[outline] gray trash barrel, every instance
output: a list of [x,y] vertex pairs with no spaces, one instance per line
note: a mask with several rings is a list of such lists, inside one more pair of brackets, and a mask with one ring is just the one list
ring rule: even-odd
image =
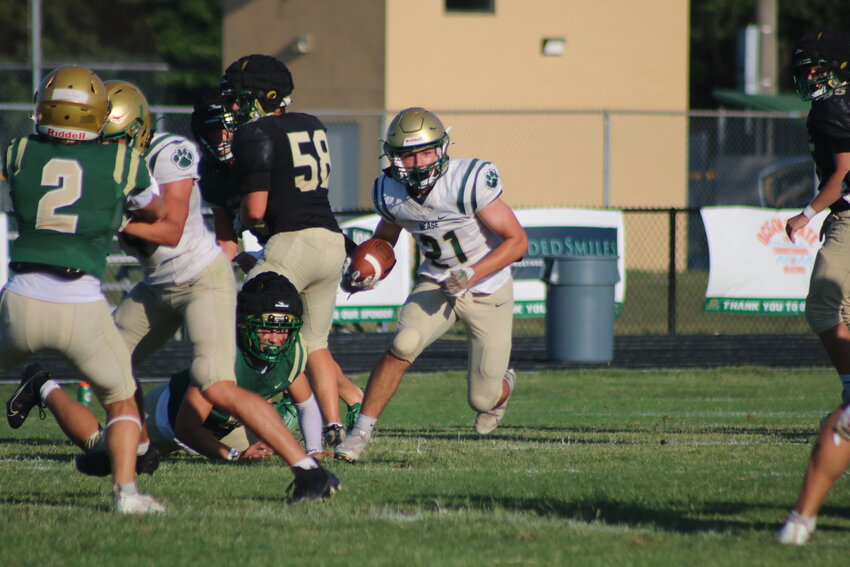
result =
[[619,281],[617,257],[599,256],[561,257],[545,258],[544,281],[547,285],[546,310],[546,346],[548,359],[558,361],[595,362],[610,362],[613,358],[613,348],[615,305],[614,285]]

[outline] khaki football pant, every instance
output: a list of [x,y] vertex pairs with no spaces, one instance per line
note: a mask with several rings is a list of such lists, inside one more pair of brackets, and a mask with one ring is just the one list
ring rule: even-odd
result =
[[192,280],[184,284],[173,286],[151,285],[144,282],[138,283],[120,303],[113,314],[114,320],[129,350],[134,354],[132,358],[134,368],[166,343],[182,325],[192,345],[193,357],[190,369],[193,383],[203,390],[222,380],[235,381],[234,364],[236,352],[235,336],[236,284],[230,263],[223,252]]
[[48,351],[64,355],[91,384],[94,393],[103,405],[132,398],[136,387],[131,371],[130,356],[110,315],[108,304],[104,301],[88,303],[66,304],[47,302],[25,297],[5,290],[0,297],[0,370],[6,370],[21,364],[33,354]]
[[458,299],[446,295],[438,284],[426,278],[420,278],[400,311],[398,330],[394,338],[390,352],[397,357],[412,363],[427,347],[451,329],[458,319],[463,323],[468,333],[468,403],[474,410],[479,412],[491,410],[502,396],[502,382],[509,365],[512,343],[513,303],[513,283],[511,279],[492,294],[476,294],[468,292]]
[[842,322],[850,325],[850,210],[838,213],[834,213],[824,222],[831,223],[827,230],[823,244],[817,254],[810,281],[810,285],[806,303],[806,319],[811,329],[818,334],[830,329]]
[[246,281],[263,272],[272,271],[286,276],[300,293],[304,307],[304,324],[300,333],[305,340],[308,353],[328,347],[328,338],[332,325],[337,291],[342,275],[342,269],[346,254],[343,234],[322,228],[311,228],[298,231],[277,233],[270,238],[264,248],[264,253],[256,265],[247,275]]

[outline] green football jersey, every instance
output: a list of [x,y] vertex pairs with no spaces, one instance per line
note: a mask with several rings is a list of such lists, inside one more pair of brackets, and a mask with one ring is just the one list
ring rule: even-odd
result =
[[10,261],[37,263],[75,269],[102,278],[111,242],[121,223],[127,197],[131,193],[148,187],[152,183],[141,153],[123,144],[81,143],[58,143],[36,136],[12,140],[6,152],[5,173],[9,182],[19,237],[11,243]]
[[[237,352],[235,367],[238,385],[268,400],[287,389],[297,376],[303,372],[306,365],[306,346],[299,334],[299,339],[283,359],[263,372],[251,365],[248,358],[241,350]],[[176,416],[191,381],[189,370],[184,370],[172,376],[169,384],[170,396],[168,410],[169,420],[173,427],[176,423]],[[220,439],[240,424],[225,411],[213,407],[203,426],[215,436]]]

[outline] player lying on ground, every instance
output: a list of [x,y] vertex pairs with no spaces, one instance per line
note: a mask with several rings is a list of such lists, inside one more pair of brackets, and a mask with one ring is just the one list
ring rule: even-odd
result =
[[[293,397],[308,450],[314,453],[321,452],[321,415],[303,374],[306,356],[300,333],[302,308],[298,294],[285,277],[268,272],[260,275],[245,286],[237,298],[238,353],[235,369],[239,386],[268,399],[286,390]],[[191,383],[188,370],[184,370],[145,395],[146,420],[152,444],[166,454],[184,447],[209,457],[229,460],[263,458],[272,454],[271,447],[261,442],[248,445],[245,428],[226,411],[212,406]],[[94,415],[83,405],[72,399],[52,380],[47,372],[31,365],[7,408],[15,401],[24,417],[36,405],[49,408],[68,437],[87,453],[77,458],[78,468],[84,473],[98,476],[108,474],[110,465],[101,445],[102,431]],[[294,500],[327,497],[340,487],[333,474],[316,467],[315,472],[305,476],[296,470]],[[29,400],[28,405],[21,408],[21,398]],[[144,472],[152,472],[150,464]]]

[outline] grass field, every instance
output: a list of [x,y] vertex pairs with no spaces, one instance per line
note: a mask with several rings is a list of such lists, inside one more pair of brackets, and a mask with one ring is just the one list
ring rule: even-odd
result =
[[[819,419],[838,401],[838,379],[828,370],[797,371],[733,368],[701,371],[646,371],[602,370],[521,374],[504,424],[487,438],[478,437],[471,428],[473,413],[467,407],[463,373],[408,375],[380,423],[372,444],[357,465],[326,461],[345,486],[330,502],[288,507],[281,501],[292,474],[277,461],[230,465],[188,457],[168,458],[153,477],[143,476],[139,485],[165,502],[169,510],[163,517],[121,517],[109,512],[109,481],[77,475],[72,461],[78,451],[64,440],[51,416],[42,422],[34,412],[19,431],[0,424],[0,564],[5,566],[110,565],[347,565],[720,565],[845,564],[850,545],[850,489],[842,478],[827,501],[811,544],[801,549],[775,544],[772,535],[794,502]],[[0,385],[4,401],[13,389]]]

